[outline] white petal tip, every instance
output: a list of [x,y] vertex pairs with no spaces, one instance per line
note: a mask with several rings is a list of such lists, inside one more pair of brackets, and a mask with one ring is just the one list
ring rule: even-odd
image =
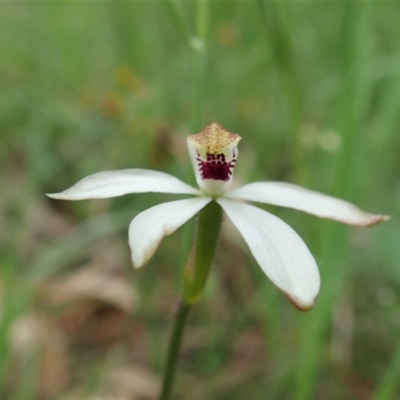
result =
[[53,199],[60,200],[73,200],[71,201],[78,200],[84,200],[89,199],[86,197],[77,195],[75,192],[75,194],[70,192],[69,190],[65,190],[65,191],[57,193],[53,193],[47,194],[45,195]]
[[354,223],[349,223],[350,225],[362,227],[366,227],[373,226],[380,223],[388,221],[391,217],[386,215],[374,214],[368,214],[366,212],[362,219],[358,222]]
[[311,303],[309,302],[305,302],[302,300],[301,299],[292,297],[285,293],[285,295],[290,302],[297,310],[302,311],[304,312],[309,311],[313,308],[317,299],[317,295]]
[[61,193],[47,193],[46,196],[51,198],[54,199],[64,199],[63,194],[63,192],[59,192]]
[[372,219],[372,222],[365,226],[369,226],[373,225],[390,220],[391,217],[387,215],[374,215]]
[[131,259],[133,267],[136,270],[140,269],[144,266],[146,265],[153,255],[156,250],[157,246],[152,249],[153,250],[149,250],[148,249],[147,254],[137,254],[137,251],[134,251],[131,247]]
[[144,262],[140,263],[134,263],[133,261],[133,268],[136,270],[141,269],[145,264]]

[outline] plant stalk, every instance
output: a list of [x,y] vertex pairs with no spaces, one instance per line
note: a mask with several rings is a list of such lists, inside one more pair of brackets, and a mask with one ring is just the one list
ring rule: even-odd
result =
[[159,398],[159,400],[169,400],[172,392],[173,383],[178,359],[179,351],[182,339],[184,329],[188,314],[192,306],[183,300],[180,300],[174,321],[173,329],[171,334],[167,356],[165,365],[161,391]]
[[221,226],[223,217],[222,209],[216,201],[212,201],[199,212],[195,241],[193,248],[186,266],[184,278],[184,295],[179,304],[175,317],[167,354],[161,391],[159,400],[169,400],[172,392],[174,377],[178,360],[179,351],[188,314],[193,304],[197,303],[201,298],[209,273],[217,246]]

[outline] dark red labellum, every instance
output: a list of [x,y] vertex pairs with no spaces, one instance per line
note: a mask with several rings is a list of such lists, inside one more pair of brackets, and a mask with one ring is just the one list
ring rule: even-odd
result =
[[219,154],[213,154],[207,153],[207,159],[202,159],[197,151],[198,157],[197,158],[200,174],[202,179],[208,179],[225,181],[225,182],[229,180],[233,172],[236,161],[235,153],[233,153],[233,158],[231,162],[227,162],[223,153]]

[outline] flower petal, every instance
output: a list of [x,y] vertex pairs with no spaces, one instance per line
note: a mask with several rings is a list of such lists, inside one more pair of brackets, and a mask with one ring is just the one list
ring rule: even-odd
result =
[[153,255],[163,237],[172,233],[191,218],[212,200],[207,197],[197,197],[193,198],[164,203],[153,207],[137,215],[130,224],[129,231],[129,244],[131,249],[133,265],[137,268],[143,266]]
[[371,214],[363,211],[354,205],[346,201],[285,182],[255,182],[238,188],[227,193],[225,197],[253,201],[291,208],[299,210],[321,217],[356,226],[370,226],[388,220],[389,216]]
[[276,286],[283,291],[298,308],[305,310],[312,307],[318,294],[320,286],[320,279],[316,262],[305,244],[295,231],[280,219],[265,211],[251,205],[235,202],[225,199],[217,200],[233,223],[239,230],[261,268]]
[[188,185],[177,178],[164,172],[142,169],[126,169],[122,170],[99,172],[84,178],[70,188],[62,192],[53,194],[48,194],[48,196],[55,199],[72,200],[79,200],[99,198],[107,198],[121,196],[130,193],[141,193],[148,192],[169,193],[190,194],[199,195],[200,191]]

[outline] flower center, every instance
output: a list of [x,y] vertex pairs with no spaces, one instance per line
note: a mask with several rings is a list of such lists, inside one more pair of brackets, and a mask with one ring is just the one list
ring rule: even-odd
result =
[[189,136],[187,140],[188,148],[192,164],[195,171],[196,179],[198,185],[207,196],[215,197],[222,196],[227,190],[232,181],[234,170],[238,156],[238,150],[237,145],[241,138],[239,135],[230,132],[217,123],[213,122],[207,126],[204,130],[197,134]]
[[200,175],[203,180],[208,179],[225,181],[225,182],[229,180],[236,162],[236,156],[233,150],[233,157],[231,161],[227,162],[223,153],[217,154],[207,153],[207,158],[205,159],[200,157],[200,154],[197,150],[197,158]]

